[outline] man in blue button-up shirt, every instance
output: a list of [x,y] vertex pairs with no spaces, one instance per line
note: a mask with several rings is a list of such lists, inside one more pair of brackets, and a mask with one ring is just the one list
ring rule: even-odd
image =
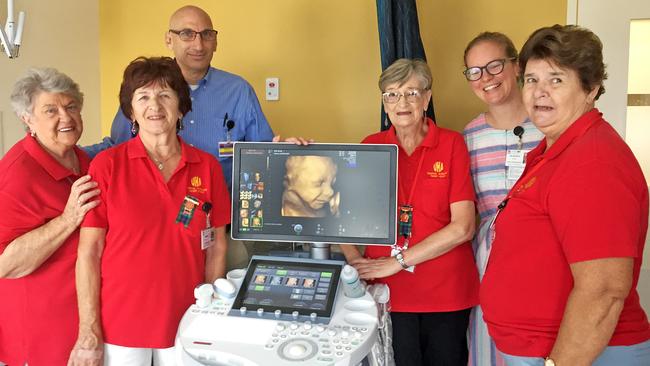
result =
[[[249,83],[239,76],[211,67],[210,63],[217,46],[216,32],[209,16],[204,10],[194,6],[183,6],[170,17],[169,28],[165,36],[165,42],[168,48],[173,51],[176,60],[191,90],[192,110],[183,117],[184,129],[178,133],[186,142],[217,157],[221,164],[229,189],[231,186],[232,159],[226,152],[226,141],[272,141],[273,133],[262,111],[256,95]],[[98,144],[84,148],[92,157],[106,148],[130,139],[132,122],[118,110],[112,124],[111,135]]]

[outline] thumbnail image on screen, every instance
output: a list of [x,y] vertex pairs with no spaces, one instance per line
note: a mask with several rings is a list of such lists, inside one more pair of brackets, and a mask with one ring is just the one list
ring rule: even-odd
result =
[[396,145],[349,144],[345,145],[317,144],[306,146],[273,143],[236,143],[233,168],[233,236],[237,239],[372,244],[393,244],[395,240],[396,192],[396,172],[397,150]]

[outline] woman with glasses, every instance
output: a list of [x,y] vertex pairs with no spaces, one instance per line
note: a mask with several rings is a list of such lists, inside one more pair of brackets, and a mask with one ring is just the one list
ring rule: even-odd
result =
[[[463,132],[470,155],[470,162],[473,181],[477,197],[477,208],[480,218],[479,228],[473,242],[473,247],[480,278],[482,279],[490,252],[492,235],[490,228],[498,206],[523,171],[525,153],[535,147],[543,136],[531,122],[523,105],[521,93],[517,80],[519,70],[516,62],[518,54],[511,40],[505,34],[494,32],[484,32],[475,37],[467,46],[464,53],[464,61],[466,68],[463,72],[471,89],[486,105],[487,111],[480,114],[466,126]],[[500,355],[493,352],[494,346],[482,317],[481,307],[477,306],[472,312],[470,319],[470,366],[505,366],[504,362]]]
[[401,59],[396,61],[383,72],[379,80],[385,110],[392,124],[391,129],[367,137],[363,142],[378,144],[398,144],[399,177],[398,194],[399,239],[395,247],[367,246],[364,258],[354,246],[341,246],[346,258],[358,271],[362,278],[388,284],[391,292],[393,335],[393,348],[398,366],[437,365],[467,366],[467,346],[466,335],[471,308],[477,304],[478,278],[470,243],[475,227],[474,192],[469,171],[469,159],[466,147],[460,134],[437,126],[425,114],[431,94],[432,77],[428,65],[420,60]]

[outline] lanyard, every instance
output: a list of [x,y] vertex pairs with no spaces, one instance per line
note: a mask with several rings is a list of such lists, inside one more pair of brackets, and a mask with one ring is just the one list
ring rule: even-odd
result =
[[521,177],[509,192],[505,199],[497,206],[497,210],[489,226],[490,229],[493,229],[497,219],[499,215],[503,210],[506,206],[509,200],[523,190],[524,186],[528,184],[534,178],[528,179],[535,173],[547,162],[547,158],[541,158],[543,159],[539,162],[528,171],[527,171],[525,175]]
[[[399,234],[405,238],[403,247],[400,250],[404,250],[408,248],[409,239],[412,233],[413,209],[412,203],[413,197],[418,181],[423,162],[426,152],[426,147],[423,147],[416,171],[413,180],[410,192],[408,197],[404,197],[403,186],[398,184],[401,197],[406,198],[406,203],[399,206]],[[392,249],[397,250],[396,246]]]
[[509,192],[505,199],[499,206],[503,205],[505,208],[505,203],[511,198],[523,190],[524,186],[530,182],[529,178],[535,173],[547,162],[547,158],[542,158],[541,161],[534,166],[523,176],[521,178]]
[[[419,179],[419,175],[422,166],[426,151],[426,147],[423,147],[419,161],[417,169],[415,173],[412,186],[408,197],[406,202],[405,203],[410,206],[412,202],[414,192]],[[402,185],[398,185],[400,193],[401,196],[404,197],[403,187]]]

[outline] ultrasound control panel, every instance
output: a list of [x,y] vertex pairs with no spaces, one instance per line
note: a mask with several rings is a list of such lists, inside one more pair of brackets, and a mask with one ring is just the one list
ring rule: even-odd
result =
[[[187,366],[211,365],[258,366],[311,365],[357,365],[366,357],[377,337],[377,307],[372,297],[367,293],[358,298],[348,298],[343,293],[336,270],[342,267],[342,262],[324,261],[275,259],[268,257],[254,257],[243,282],[238,290],[231,289],[232,283],[224,279],[217,280],[214,294],[203,293],[197,288],[197,302],[188,309],[180,324],[176,340],[177,364]],[[316,300],[314,291],[313,298],[303,298],[305,291],[294,292],[293,290],[315,289],[319,287],[321,277],[332,280],[335,276],[337,283],[328,287],[328,298],[332,299],[330,308],[327,301]],[[260,287],[271,283],[279,270],[281,279],[275,279],[278,289],[264,289]],[[286,287],[287,278],[296,278],[296,283],[304,285],[307,279],[307,286],[294,286],[292,279]],[[267,276],[262,285],[260,275]]]

